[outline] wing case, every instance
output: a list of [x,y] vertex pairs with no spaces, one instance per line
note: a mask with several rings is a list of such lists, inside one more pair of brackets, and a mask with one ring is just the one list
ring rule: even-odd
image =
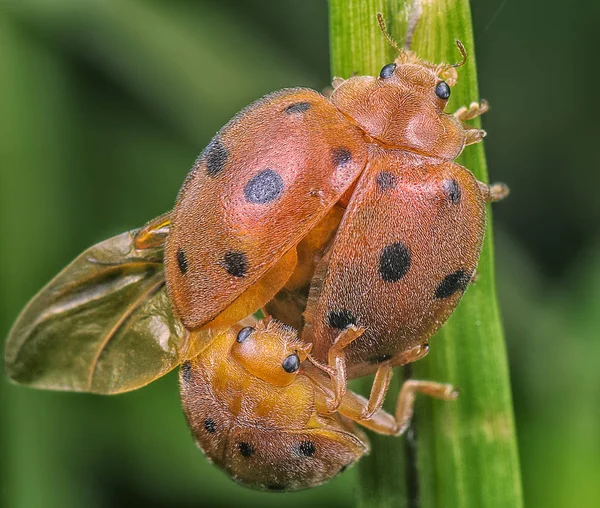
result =
[[383,150],[374,148],[370,162],[351,199],[332,247],[318,268],[311,289],[303,339],[314,342],[313,355],[325,362],[328,350],[340,331],[351,324],[367,328],[365,333],[344,350],[350,376],[355,377],[375,370],[378,364],[429,339],[445,321],[459,302],[476,269],[484,235],[485,221],[485,203],[477,181],[468,170],[452,162],[398,150]]
[[[324,216],[357,177],[366,165],[367,149],[360,130],[349,122],[329,101],[315,91],[304,89],[286,89],[267,96],[242,111],[215,136],[196,163],[181,190],[172,217],[172,223],[165,250],[165,267],[168,290],[177,314],[188,329],[194,329],[213,319],[262,276],[289,250],[297,244]],[[280,289],[274,288],[268,299],[257,303],[258,309]]]

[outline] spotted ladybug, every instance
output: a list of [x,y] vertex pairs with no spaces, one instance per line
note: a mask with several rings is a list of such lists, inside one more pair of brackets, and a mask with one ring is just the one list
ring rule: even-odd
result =
[[381,409],[370,415],[367,400],[350,391],[345,394],[336,414],[329,412],[326,400],[332,395],[329,377],[323,374],[318,363],[310,364],[310,345],[299,340],[295,330],[274,320],[266,320],[250,326],[221,329],[200,354],[182,364],[180,371],[180,388],[184,411],[194,438],[207,457],[237,482],[249,487],[269,491],[289,491],[315,486],[342,472],[370,450],[368,439],[350,420],[381,434],[400,435],[405,431],[411,418],[415,392],[423,393],[449,401],[457,396],[451,385],[420,381],[407,381],[400,393],[395,417]]

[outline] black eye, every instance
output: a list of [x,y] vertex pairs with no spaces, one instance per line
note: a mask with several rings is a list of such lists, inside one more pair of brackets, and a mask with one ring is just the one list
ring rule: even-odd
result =
[[381,69],[380,74],[380,78],[384,79],[388,78],[392,76],[396,68],[397,67],[395,63],[391,63],[386,65]]
[[436,86],[435,92],[437,96],[441,99],[445,100],[449,98],[450,96],[450,88],[445,81],[440,81]]
[[239,344],[245,341],[251,334],[254,330],[254,328],[249,326],[242,328],[238,333],[236,340]]
[[300,361],[298,355],[294,353],[294,354],[288,356],[283,362],[282,366],[285,371],[289,373],[293,373],[297,371],[299,369]]

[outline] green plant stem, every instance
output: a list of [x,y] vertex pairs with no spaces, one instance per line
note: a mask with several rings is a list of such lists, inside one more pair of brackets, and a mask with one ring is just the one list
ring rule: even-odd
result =
[[[428,357],[412,366],[414,377],[457,384],[461,392],[457,402],[443,402],[422,397],[418,400],[412,430],[405,438],[396,439],[372,435],[372,453],[361,462],[358,501],[361,506],[386,506],[420,508],[486,507],[511,508],[522,506],[521,483],[505,347],[495,291],[491,221],[488,208],[488,223],[485,241],[478,269],[480,278],[467,292],[455,313],[431,341],[432,350]],[[334,76],[347,77],[354,73],[377,75],[381,67],[395,58],[394,50],[387,44],[376,23],[376,12],[383,12],[391,34],[402,43],[411,7],[406,0],[330,0],[330,36],[332,68]],[[453,90],[448,112],[479,99],[469,4],[467,0],[430,0],[422,3],[422,12],[413,37],[411,49],[424,59],[433,62],[454,62],[460,59],[454,40],[461,39],[469,55],[467,64],[459,70],[459,81]],[[482,143],[467,148],[457,161],[471,170],[479,180],[487,181],[487,170]],[[386,408],[393,407],[402,376],[396,373],[394,385],[388,396]],[[360,381],[364,389],[371,382]]]

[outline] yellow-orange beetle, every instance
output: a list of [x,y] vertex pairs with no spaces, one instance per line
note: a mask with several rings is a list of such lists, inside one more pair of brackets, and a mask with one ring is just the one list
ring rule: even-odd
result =
[[183,407],[194,438],[207,457],[239,483],[254,488],[275,491],[302,489],[320,484],[347,468],[368,451],[368,441],[365,435],[354,426],[353,421],[380,433],[399,436],[406,429],[410,420],[415,392],[419,392],[443,399],[453,399],[457,394],[452,386],[430,382],[408,381],[399,395],[396,417],[381,410],[365,418],[369,408],[366,399],[352,392],[345,393],[337,413],[329,413],[326,401],[332,394],[328,377],[306,360],[311,347],[298,339],[295,329],[272,320],[250,327],[222,329],[214,333],[209,345],[196,357],[183,363],[180,370],[180,384]]

